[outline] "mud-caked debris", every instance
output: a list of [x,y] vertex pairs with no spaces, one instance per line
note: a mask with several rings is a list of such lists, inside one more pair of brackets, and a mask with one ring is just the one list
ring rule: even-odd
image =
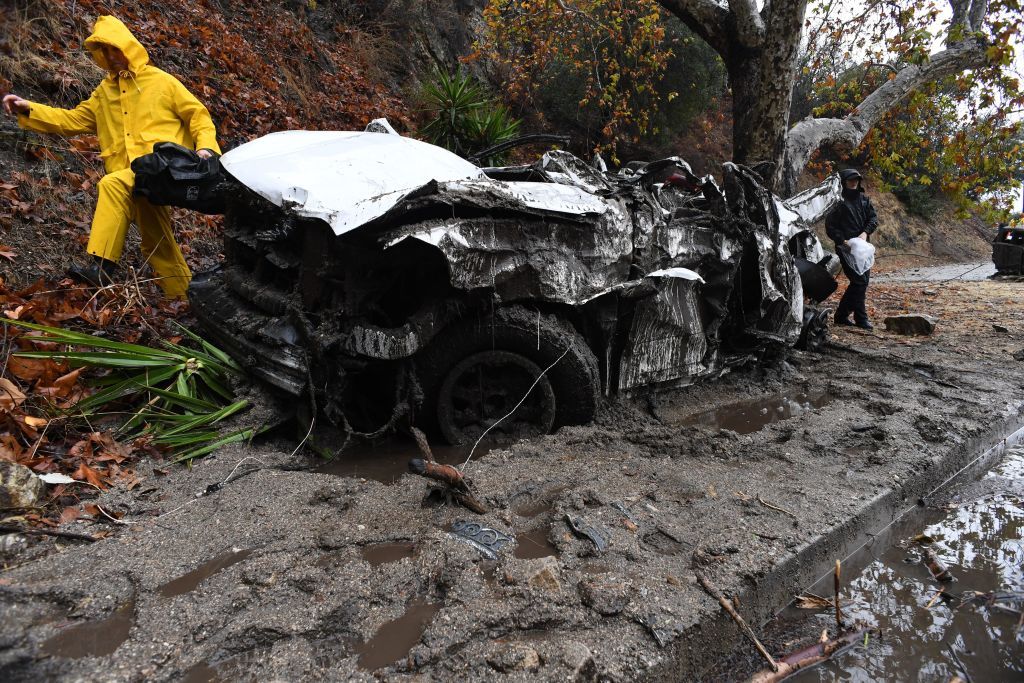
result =
[[510,673],[518,671],[535,672],[539,670],[541,665],[540,655],[535,649],[524,644],[518,643],[499,644],[495,651],[487,655],[486,660],[491,667],[502,673]]
[[629,586],[625,581],[615,578],[604,576],[581,581],[578,586],[579,595],[582,603],[599,614],[606,616],[611,616],[621,613],[630,602]]
[[309,501],[311,505],[317,505],[319,504],[328,505],[342,511],[348,510],[352,505],[353,496],[354,492],[351,486],[339,483],[331,483],[316,490],[311,496]]
[[1016,360],[1020,361],[1024,361],[1024,349],[1020,349],[1012,354],[1012,357]]
[[33,506],[44,493],[45,485],[30,469],[22,465],[0,459],[0,508],[23,508]]
[[884,321],[887,331],[902,335],[930,335],[934,333],[936,327],[937,319],[929,315],[923,314],[905,314],[886,317]]
[[545,557],[528,561],[525,574],[528,587],[544,590],[555,591],[561,590],[560,569],[557,560],[551,557]]

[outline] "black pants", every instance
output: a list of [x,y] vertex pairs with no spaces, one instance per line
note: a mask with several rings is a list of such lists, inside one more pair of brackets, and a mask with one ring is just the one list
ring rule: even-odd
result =
[[870,276],[870,270],[858,275],[847,262],[846,256],[842,250],[838,250],[842,269],[848,280],[849,284],[835,312],[836,320],[848,319],[850,314],[853,314],[855,322],[860,323],[868,321],[865,302]]

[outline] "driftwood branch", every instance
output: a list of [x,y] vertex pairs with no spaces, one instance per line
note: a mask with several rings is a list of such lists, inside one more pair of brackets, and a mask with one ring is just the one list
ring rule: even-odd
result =
[[698,573],[696,576],[701,585],[710,595],[716,599],[723,608],[736,623],[744,634],[752,643],[761,655],[773,669],[773,671],[779,671],[779,666],[772,656],[761,643],[752,630],[734,608],[731,602],[727,599],[702,575]]

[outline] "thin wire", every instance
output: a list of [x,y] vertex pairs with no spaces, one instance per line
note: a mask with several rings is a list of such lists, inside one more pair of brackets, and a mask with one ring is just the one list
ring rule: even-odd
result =
[[541,372],[522,398],[511,411],[502,417],[487,428],[475,443],[461,469],[465,469],[471,460],[476,449],[484,438],[490,431],[504,420],[510,416],[519,408],[529,395],[533,389],[546,374],[551,369],[563,358],[567,355],[572,345],[566,347],[566,350],[557,359]]

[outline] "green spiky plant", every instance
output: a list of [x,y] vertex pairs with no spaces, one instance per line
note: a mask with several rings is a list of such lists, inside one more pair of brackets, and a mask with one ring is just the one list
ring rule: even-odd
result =
[[423,85],[421,97],[424,102],[424,110],[433,116],[421,129],[422,135],[433,144],[441,146],[461,156],[466,156],[517,136],[521,122],[514,118],[506,107],[496,101],[474,77],[460,69],[453,74],[436,69],[430,80]]
[[93,381],[96,392],[77,402],[68,413],[69,417],[93,415],[115,405],[131,405],[127,419],[114,433],[120,440],[149,435],[152,445],[169,450],[173,462],[186,462],[205,455],[224,445],[251,439],[256,431],[252,429],[243,429],[225,434],[216,425],[249,406],[247,400],[236,400],[229,387],[231,376],[242,376],[243,371],[227,354],[185,328],[179,327],[194,344],[194,349],[163,340],[159,348],[119,342],[83,333],[15,320],[4,320],[8,324],[41,333],[32,340],[53,343],[64,350],[24,351],[15,354],[27,358],[45,358],[67,363],[73,367],[89,367],[110,370],[106,375]]

